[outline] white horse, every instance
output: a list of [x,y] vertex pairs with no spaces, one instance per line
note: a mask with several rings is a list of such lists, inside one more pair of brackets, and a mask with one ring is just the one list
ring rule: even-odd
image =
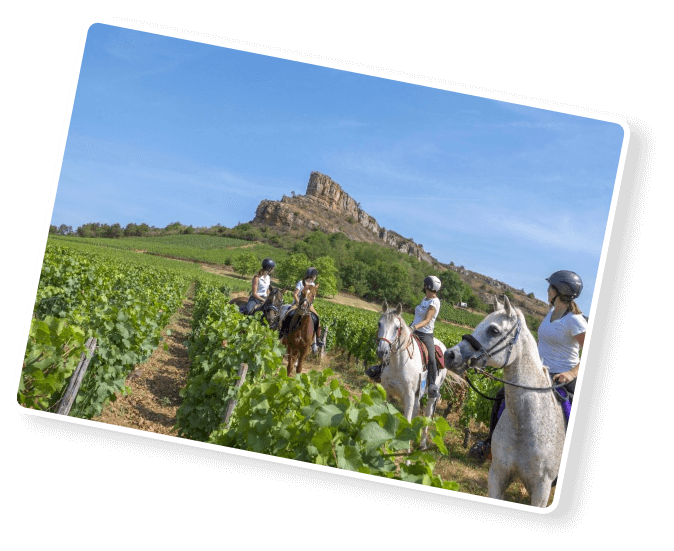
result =
[[492,460],[488,481],[488,497],[504,500],[507,486],[517,477],[521,480],[530,496],[532,506],[547,507],[552,483],[558,476],[565,436],[565,421],[561,405],[550,388],[553,384],[547,369],[542,365],[535,340],[528,329],[522,312],[512,306],[506,296],[504,306],[494,298],[494,312],[485,318],[476,328],[472,335],[466,335],[462,341],[444,353],[446,367],[459,375],[463,375],[467,368],[490,366],[504,369],[502,378],[510,384],[505,384],[505,409],[493,433],[491,446]]
[[[402,307],[399,303],[396,309],[388,309],[388,304],[384,302],[381,316],[378,325],[377,344],[377,354],[385,366],[381,374],[381,383],[386,391],[389,401],[393,396],[403,401],[403,415],[409,421],[420,413],[421,383],[423,368],[421,353],[417,342],[412,336],[412,332],[401,316]],[[432,417],[438,398],[429,397],[423,411],[425,417]],[[447,369],[441,369],[438,364],[438,372],[436,380],[437,387],[441,387],[447,375]],[[427,430],[425,430],[420,445],[421,449],[425,449],[427,440]],[[439,346],[444,355],[446,348],[443,343],[436,338],[434,343]],[[427,380],[426,389],[431,382]],[[436,354],[434,350],[428,354]]]

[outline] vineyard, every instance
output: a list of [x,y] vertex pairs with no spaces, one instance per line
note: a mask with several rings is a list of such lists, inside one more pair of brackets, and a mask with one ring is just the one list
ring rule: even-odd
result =
[[[142,239],[123,240],[124,247],[100,247],[100,240],[50,239],[46,249],[17,397],[22,406],[54,412],[89,337],[97,337],[98,344],[70,415],[90,419],[99,416],[106,405],[129,396],[128,376],[162,344],[162,332],[189,292],[195,294],[191,331],[187,343],[190,367],[175,417],[175,433],[180,437],[449,489],[460,489],[433,469],[448,453],[448,437],[459,432],[440,415],[430,419],[416,418],[409,423],[386,398],[382,388],[371,384],[362,373],[363,365],[377,363],[374,345],[379,314],[317,298],[315,306],[328,333],[327,350],[361,366],[357,391],[345,384],[339,370],[327,368],[288,378],[283,363],[284,350],[275,334],[256,319],[242,316],[228,301],[231,290],[249,286],[242,281],[204,272],[197,264],[134,252]],[[465,398],[460,425],[488,421],[491,404],[470,392]],[[459,342],[466,329],[445,323],[437,323],[435,334],[448,348]],[[427,426],[436,452],[404,453]],[[177,247],[188,248],[190,236],[174,236]],[[237,405],[227,423],[223,423],[226,407],[235,401]],[[483,391],[495,393],[490,383],[478,382]],[[241,382],[238,370],[245,363],[249,369]],[[443,398],[449,403],[458,401],[444,389]],[[191,259],[206,250],[193,248]],[[408,324],[412,321],[412,314],[402,314]]]

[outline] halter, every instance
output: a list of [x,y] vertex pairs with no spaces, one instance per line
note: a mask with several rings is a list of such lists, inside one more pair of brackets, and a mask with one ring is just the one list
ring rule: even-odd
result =
[[270,328],[274,329],[277,324],[278,326],[279,317],[279,308],[273,304],[275,297],[280,294],[280,289],[274,288],[265,301],[262,306],[262,311],[265,315],[268,311],[272,311],[276,313],[276,319],[270,324]]
[[[506,358],[502,366],[494,369],[500,369],[507,366],[513,348],[519,338],[521,331],[521,322],[518,317],[516,324],[496,343],[490,349],[485,349],[472,334],[467,335],[463,335],[462,339],[467,341],[477,353],[465,360],[468,367],[485,376],[494,380],[513,386],[529,390],[554,390],[556,397],[562,401],[565,401],[559,394],[556,389],[565,385],[567,383],[560,383],[547,387],[531,387],[506,381],[495,376],[484,369],[487,359],[507,348],[508,350]],[[493,350],[507,340],[509,336],[515,330],[515,335],[511,341],[497,350]],[[477,388],[475,388],[467,377],[466,378],[469,384],[476,392],[487,399],[494,400],[480,392]],[[478,360],[481,365],[476,365]]]
[[[378,334],[376,338],[377,344],[379,341],[383,341],[389,344],[391,348],[391,353],[397,353],[403,348],[403,344],[400,340],[402,333],[402,328],[405,321],[399,316],[394,316],[400,321],[395,337],[392,342],[385,337],[379,337]],[[411,335],[408,342],[405,346],[405,348],[412,359],[413,353],[413,347],[410,353],[410,346],[412,342],[412,338]]]
[[[496,354],[507,348],[508,349],[506,358],[501,368],[507,365],[513,348],[519,338],[521,331],[521,321],[517,317],[517,324],[512,326],[510,330],[497,342],[490,349],[485,349],[479,341],[471,334],[463,335],[461,340],[466,340],[477,353],[466,360],[466,364],[470,367],[475,368],[478,360],[480,364],[479,367],[484,368],[489,357],[493,357]],[[495,349],[500,345],[506,341],[513,332],[516,333],[511,341],[500,348]]]

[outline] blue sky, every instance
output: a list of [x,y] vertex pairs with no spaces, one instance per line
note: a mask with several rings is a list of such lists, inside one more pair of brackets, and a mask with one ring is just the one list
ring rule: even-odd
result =
[[546,279],[555,269],[574,269],[586,283],[578,304],[589,313],[624,134],[617,124],[533,108],[104,25],[95,24],[88,33],[53,215],[52,224],[77,226],[89,222],[147,223],[161,228],[174,221],[196,226],[231,225],[252,220],[259,201],[304,192],[312,170],[329,175],[383,226],[415,240],[440,261],[461,265],[545,298]]

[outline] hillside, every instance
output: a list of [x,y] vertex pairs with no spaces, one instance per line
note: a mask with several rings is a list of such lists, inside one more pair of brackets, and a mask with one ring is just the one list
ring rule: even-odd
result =
[[458,273],[463,280],[483,302],[490,303],[494,294],[502,295],[507,291],[513,295],[515,305],[519,307],[526,313],[541,317],[545,316],[549,308],[546,302],[528,296],[527,292],[485,275],[470,271],[463,267],[440,262],[423,249],[423,245],[379,225],[376,219],[360,208],[360,204],[345,192],[342,187],[328,176],[314,171],[310,176],[305,195],[283,196],[280,201],[264,200],[257,207],[255,217],[250,223],[254,227],[265,228],[282,235],[287,234],[300,235],[312,230],[320,230],[328,234],[342,233],[352,240],[373,243],[389,247],[431,264],[438,270],[450,269]]

